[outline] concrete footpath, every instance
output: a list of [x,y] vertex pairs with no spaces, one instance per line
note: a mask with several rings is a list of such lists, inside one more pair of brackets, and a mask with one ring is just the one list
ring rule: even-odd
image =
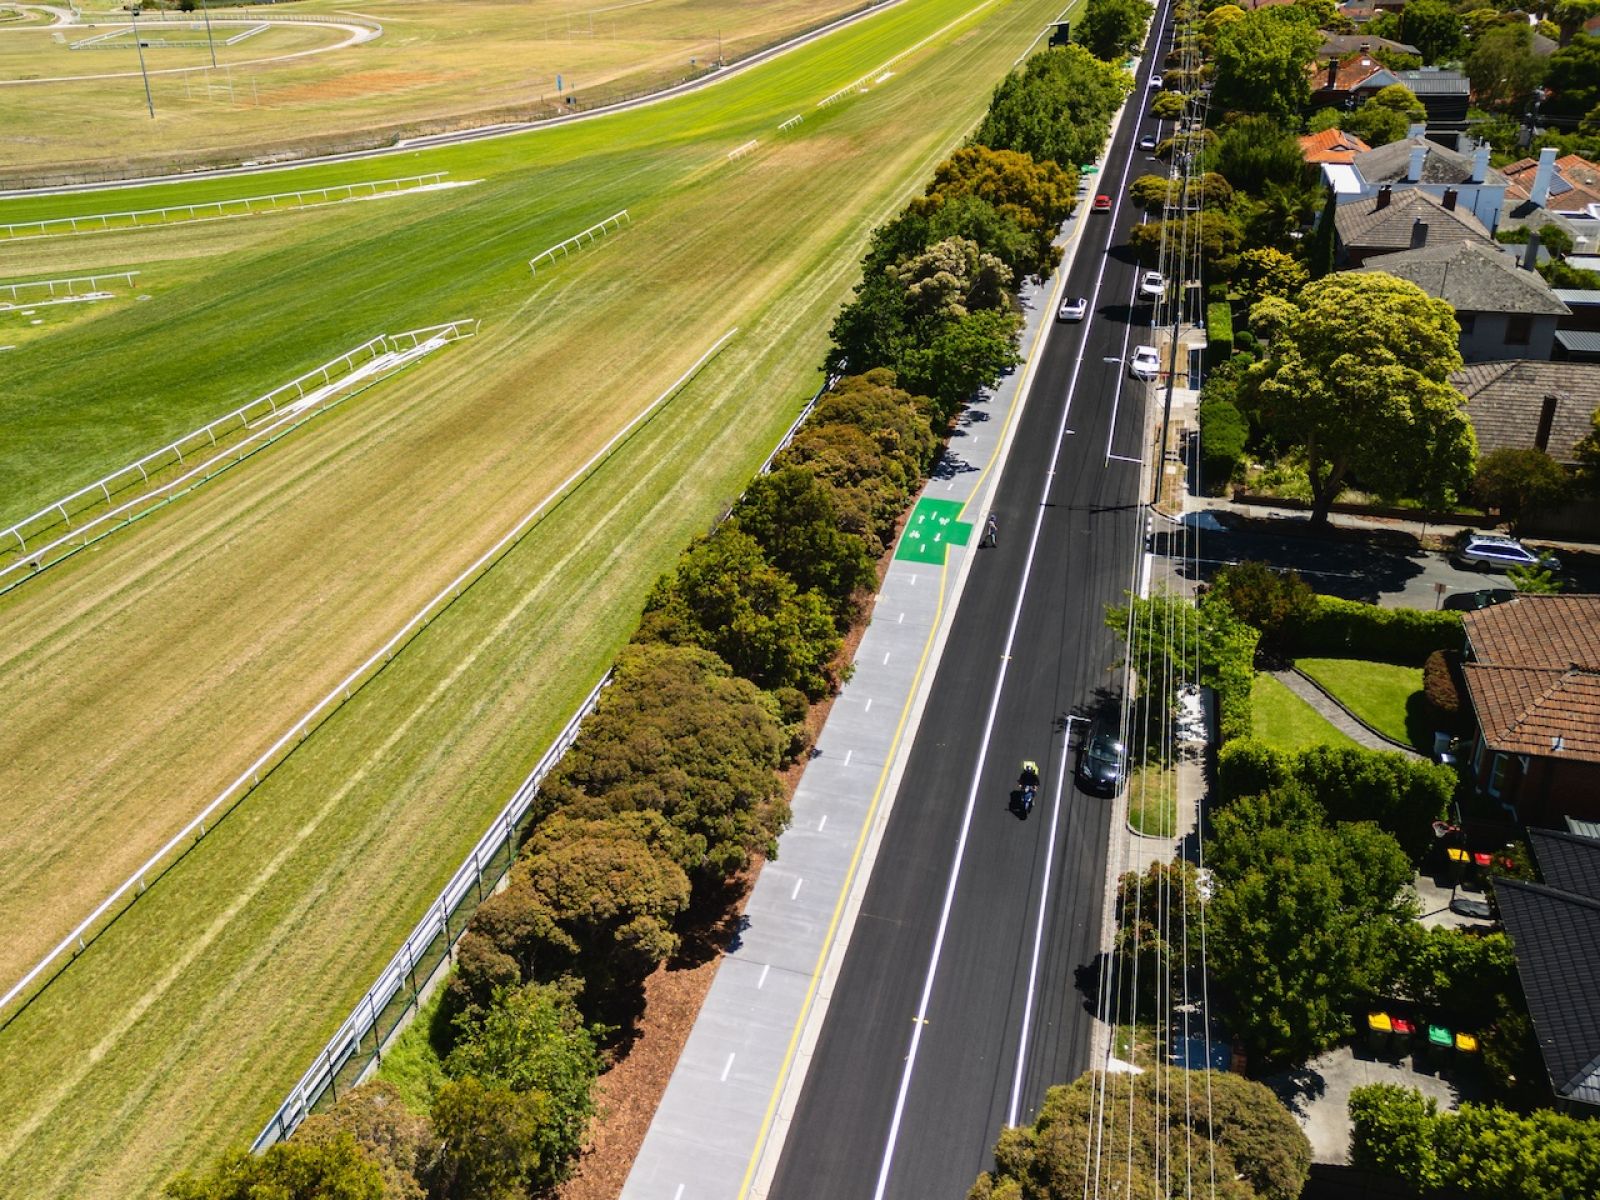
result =
[[793,800],[793,822],[780,841],[780,858],[765,864],[748,904],[742,929],[726,953],[622,1192],[623,1200],[729,1200],[766,1195],[866,886],[951,617],[978,549],[985,514],[1031,381],[1033,367],[1090,210],[1084,203],[1064,231],[1064,264],[1049,281],[1023,288],[1025,363],[967,410],[910,518],[856,656],[854,674],[838,697]]

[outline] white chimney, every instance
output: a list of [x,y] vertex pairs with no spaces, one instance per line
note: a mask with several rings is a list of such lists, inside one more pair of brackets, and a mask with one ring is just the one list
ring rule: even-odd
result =
[[1557,148],[1548,146],[1541,149],[1539,159],[1530,193],[1531,203],[1538,207],[1544,207],[1548,200],[1550,187],[1554,173],[1555,161],[1558,153]]
[[1423,137],[1426,131],[1426,127],[1424,123],[1420,122],[1414,122],[1409,125],[1407,135],[1408,139],[1417,139]]
[[1476,183],[1482,183],[1486,181],[1490,150],[1488,143],[1479,143],[1474,152],[1471,182]]
[[1412,146],[1406,180],[1417,183],[1421,180],[1424,163],[1427,153],[1427,148],[1423,145]]

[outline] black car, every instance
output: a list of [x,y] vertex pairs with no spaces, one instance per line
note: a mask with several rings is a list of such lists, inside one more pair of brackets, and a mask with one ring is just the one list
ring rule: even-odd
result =
[[1113,724],[1102,720],[1095,720],[1080,747],[1076,775],[1080,785],[1087,791],[1114,796],[1121,788],[1125,778],[1126,762],[1126,748]]

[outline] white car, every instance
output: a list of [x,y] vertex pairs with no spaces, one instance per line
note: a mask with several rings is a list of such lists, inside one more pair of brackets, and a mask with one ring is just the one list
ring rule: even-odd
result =
[[1451,556],[1457,566],[1481,571],[1504,570],[1512,566],[1528,567],[1542,566],[1553,571],[1560,571],[1560,560],[1552,554],[1538,554],[1530,550],[1513,538],[1486,534],[1468,535]]
[[1164,87],[1163,78],[1160,74],[1151,74],[1148,85],[1152,89],[1159,90]]
[[1153,134],[1145,134],[1138,139],[1138,148],[1142,151],[1154,151],[1158,145],[1158,138]]
[[1144,272],[1139,287],[1139,291],[1142,296],[1153,299],[1159,299],[1164,295],[1166,288],[1166,282],[1163,275],[1158,271],[1153,271]]
[[1058,320],[1074,322],[1083,320],[1087,312],[1087,299],[1082,297],[1076,298],[1064,298],[1058,309]]
[[1159,373],[1159,355],[1156,347],[1151,345],[1140,345],[1135,347],[1129,361],[1129,369],[1132,376],[1137,379],[1147,381],[1155,379]]

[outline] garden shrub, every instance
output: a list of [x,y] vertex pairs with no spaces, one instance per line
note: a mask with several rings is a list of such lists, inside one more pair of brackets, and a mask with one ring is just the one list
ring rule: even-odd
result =
[[1227,399],[1202,399],[1198,409],[1198,418],[1201,434],[1201,484],[1208,495],[1221,495],[1233,478],[1243,457],[1249,433],[1248,421],[1236,405]]
[[1465,642],[1459,613],[1452,612],[1385,607],[1318,594],[1314,605],[1291,628],[1288,635],[1294,652],[1299,656],[1362,657],[1403,665],[1420,666],[1434,650],[1459,650]]
[[1436,649],[1428,655],[1423,667],[1423,689],[1426,702],[1446,726],[1458,726],[1463,715],[1461,696],[1456,676],[1459,666],[1459,652]]

